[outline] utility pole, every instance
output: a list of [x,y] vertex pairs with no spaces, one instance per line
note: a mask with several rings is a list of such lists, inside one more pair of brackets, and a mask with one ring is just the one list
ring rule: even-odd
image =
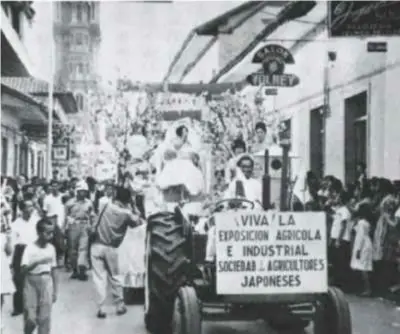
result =
[[49,18],[51,42],[50,45],[50,58],[51,56],[50,65],[51,68],[50,73],[48,95],[48,124],[47,135],[48,133],[47,140],[47,178],[49,182],[52,178],[52,157],[53,135],[53,101],[54,83],[55,61],[54,43],[55,44],[53,33],[53,15],[54,15],[53,11],[54,9],[53,2],[50,2],[50,14]]

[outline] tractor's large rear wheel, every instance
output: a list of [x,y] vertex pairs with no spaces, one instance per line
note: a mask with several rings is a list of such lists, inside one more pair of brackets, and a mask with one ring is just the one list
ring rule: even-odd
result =
[[187,253],[187,245],[188,241],[185,235],[184,222],[177,220],[175,214],[170,212],[164,212],[148,217],[148,230],[146,238],[146,270],[145,293],[145,323],[148,330],[154,334],[168,334],[170,331],[175,299],[179,290],[187,282],[189,271],[189,259]]

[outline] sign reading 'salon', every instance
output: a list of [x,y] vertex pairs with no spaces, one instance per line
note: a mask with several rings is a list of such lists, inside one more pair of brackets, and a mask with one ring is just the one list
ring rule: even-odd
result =
[[262,64],[262,71],[253,73],[248,76],[247,80],[250,84],[255,86],[282,87],[295,87],[300,81],[296,74],[284,73],[286,64],[294,64],[294,59],[289,50],[279,45],[273,44],[269,45],[266,45],[256,52],[251,63]]

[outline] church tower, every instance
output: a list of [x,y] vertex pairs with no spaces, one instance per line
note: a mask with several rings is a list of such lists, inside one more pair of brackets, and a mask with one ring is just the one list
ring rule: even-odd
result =
[[97,69],[98,61],[98,54],[101,40],[100,23],[100,2],[89,1],[89,2],[63,2],[54,2],[54,28],[55,50],[56,61],[55,68],[55,82],[73,92],[77,102],[80,113],[81,114],[87,111],[88,105],[87,98],[89,91],[96,88],[98,75]]

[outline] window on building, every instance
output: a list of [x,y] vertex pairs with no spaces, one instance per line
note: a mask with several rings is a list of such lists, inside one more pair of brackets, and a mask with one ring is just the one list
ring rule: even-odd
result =
[[37,170],[36,173],[39,178],[42,177],[42,169],[41,164],[42,152],[38,152],[37,161],[37,168],[36,166]]
[[83,74],[83,64],[82,63],[78,63],[77,70],[78,74]]
[[33,175],[34,177],[35,173],[35,155],[33,149],[30,149],[29,152],[30,159],[29,159],[30,161],[29,172],[30,174],[28,175]]
[[345,183],[353,183],[356,179],[356,167],[358,163],[364,163],[368,169],[367,160],[367,92],[366,91],[351,97],[345,100],[345,144],[344,142],[345,150]]
[[82,22],[82,8],[81,4],[77,4],[77,20],[78,22]]
[[57,3],[55,4],[55,8],[56,16],[57,20],[60,20],[61,18],[61,9],[62,5],[61,3]]
[[72,20],[72,4],[67,2],[61,2],[62,10],[62,22],[65,23],[70,23]]
[[310,146],[309,144],[310,152],[310,169],[314,174],[320,178],[322,178],[325,172],[324,159],[325,154],[324,150],[325,134],[324,108],[322,105],[321,107],[314,109],[310,111]]
[[8,171],[7,166],[8,168],[8,140],[6,137],[2,137],[2,151],[1,156],[2,154],[1,167],[1,172],[2,176],[7,176]]
[[81,93],[77,93],[76,95],[76,99],[77,105],[79,110],[83,110],[84,108],[84,98],[82,94]]
[[19,171],[20,174],[28,175],[28,146],[25,144],[21,144],[20,149],[19,169]]
[[76,45],[82,45],[83,43],[83,37],[81,33],[77,33],[75,36],[75,39]]
[[18,165],[19,159],[18,161],[19,153],[19,146],[18,144],[14,144],[14,151],[13,172],[14,176],[17,176],[19,172],[19,163]]
[[95,3],[92,3],[91,18],[93,21],[95,18],[95,12],[96,6],[95,8]]
[[87,4],[87,9],[86,7],[87,13],[86,11],[87,17],[87,22],[90,22],[91,16],[91,5],[89,4]]

